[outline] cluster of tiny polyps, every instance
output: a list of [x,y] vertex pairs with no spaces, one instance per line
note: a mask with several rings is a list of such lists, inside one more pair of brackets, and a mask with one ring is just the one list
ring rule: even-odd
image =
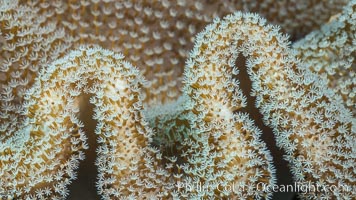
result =
[[[272,157],[260,137],[261,133],[248,114],[239,110],[247,104],[238,79],[239,70],[235,62],[239,56],[245,57],[247,71],[252,82],[252,96],[256,97],[255,105],[263,116],[264,123],[273,129],[278,146],[284,150],[295,181],[301,183],[310,181],[322,185],[356,185],[355,94],[356,0],[342,1],[334,7],[344,7],[338,14],[328,10],[323,12],[336,14],[327,23],[316,20],[321,27],[292,45],[276,26],[266,24],[266,20],[255,14],[236,12],[221,19],[215,18],[200,34],[194,35],[212,18],[236,9],[256,8],[256,4],[242,1],[241,5],[232,0],[214,3],[207,1],[188,2],[183,0],[171,1],[127,1],[119,2],[104,0],[72,2],[56,1],[49,3],[38,1],[21,2],[6,0],[0,4],[0,96],[0,193],[5,191],[10,199],[63,199],[69,196],[68,186],[75,179],[80,161],[85,158],[84,150],[89,148],[83,122],[78,119],[83,94],[90,94],[90,102],[94,107],[92,118],[97,122],[95,132],[98,144],[96,164],[98,172],[97,192],[104,199],[270,199],[273,192],[257,189],[258,184],[274,185],[276,180]],[[356,190],[336,190],[300,194],[301,199],[354,199]],[[299,26],[282,22],[284,31],[294,30]],[[192,190],[189,186],[201,184],[205,190]],[[230,184],[246,189],[236,190],[226,189]],[[314,1],[316,7],[324,7],[325,1]],[[271,3],[262,3],[262,14]],[[292,20],[282,10],[280,15]],[[216,11],[207,11],[215,7],[220,9]]]

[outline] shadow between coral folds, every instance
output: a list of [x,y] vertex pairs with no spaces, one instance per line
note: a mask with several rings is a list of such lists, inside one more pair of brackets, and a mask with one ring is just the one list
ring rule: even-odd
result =
[[89,98],[93,95],[84,94],[79,97],[80,99],[80,108],[79,119],[83,122],[84,126],[84,130],[88,138],[87,141],[89,148],[84,151],[86,156],[84,160],[80,162],[77,178],[69,187],[69,195],[68,200],[76,200],[80,199],[93,200],[97,200],[101,199],[97,192],[96,186],[97,176],[97,168],[95,164],[96,156],[96,150],[98,146],[97,142],[97,138],[95,133],[95,129],[97,124],[96,120],[92,119],[94,106],[89,102]]
[[[256,126],[262,131],[261,139],[265,142],[273,157],[273,161],[276,171],[277,185],[292,185],[293,181],[288,162],[283,159],[283,155],[285,154],[284,150],[278,148],[276,145],[275,137],[271,128],[263,124],[263,116],[255,106],[256,98],[253,96],[251,96],[252,84],[247,71],[246,62],[246,58],[240,54],[236,60],[235,65],[239,70],[239,74],[233,77],[240,81],[240,87],[243,92],[247,98],[247,107],[242,108],[237,112],[247,112],[254,121]],[[281,199],[285,200],[294,199],[295,193],[291,192],[279,192],[277,193],[273,193],[272,199],[278,200]]]

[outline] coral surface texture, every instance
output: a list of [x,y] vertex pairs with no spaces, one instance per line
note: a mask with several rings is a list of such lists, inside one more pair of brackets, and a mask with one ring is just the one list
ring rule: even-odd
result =
[[[268,141],[273,141],[292,180],[300,186],[310,186],[305,190],[293,191],[297,199],[356,199],[356,187],[356,0],[180,0],[0,0],[0,199],[69,199],[77,189],[70,188],[85,176],[93,176],[93,191],[98,199],[276,199],[281,170]],[[258,119],[272,131],[269,136],[257,123]],[[80,172],[91,167],[96,169],[92,172]],[[249,109],[250,105],[257,111],[253,114]]]

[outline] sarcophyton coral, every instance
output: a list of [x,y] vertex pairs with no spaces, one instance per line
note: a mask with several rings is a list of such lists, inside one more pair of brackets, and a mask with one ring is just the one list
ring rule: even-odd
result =
[[[87,117],[96,120],[97,156],[97,192],[104,199],[217,199],[269,199],[273,192],[258,189],[258,184],[274,185],[276,180],[272,157],[260,137],[261,133],[247,113],[241,111],[246,105],[247,99],[240,88],[242,84],[237,78],[241,64],[235,62],[241,58],[246,58],[246,67],[252,83],[252,93],[265,122],[275,133],[278,146],[284,149],[296,182],[305,183],[309,181],[325,186],[355,186],[355,72],[355,61],[356,1],[351,1],[340,11],[347,1],[334,2],[310,1],[310,7],[297,6],[295,2],[280,1],[274,8],[269,1],[259,4],[249,1],[148,1],[33,1],[19,2],[4,0],[0,6],[1,39],[0,66],[1,101],[0,126],[0,190],[11,199],[62,199],[69,195],[68,187],[76,177],[79,164],[85,157],[85,150],[89,148],[84,123],[80,120],[81,106],[87,101],[94,105],[93,114]],[[282,29],[299,38],[316,26],[322,27],[290,46],[288,36],[281,34],[278,27],[270,25],[256,14],[236,12],[221,19],[217,18],[200,33],[195,35],[208,22],[214,18],[240,9],[258,11],[270,21],[282,24]],[[353,199],[355,190],[336,189],[302,193],[299,197],[309,199]],[[293,21],[293,16],[301,9],[306,9],[297,20]],[[318,18],[312,18],[313,9],[324,13]],[[303,18],[311,21],[299,32]],[[332,14],[338,14],[323,26]],[[202,188],[194,188],[198,183]]]

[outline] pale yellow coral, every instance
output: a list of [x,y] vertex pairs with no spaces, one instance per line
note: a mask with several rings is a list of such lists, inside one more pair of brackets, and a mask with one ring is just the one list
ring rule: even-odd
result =
[[[280,35],[278,27],[267,25],[258,15],[236,13],[221,20],[217,19],[200,34],[196,35],[211,18],[240,9],[257,11],[297,38],[327,21],[330,15],[337,13],[347,1],[310,1],[308,7],[288,1],[280,1],[275,5],[268,1],[257,4],[253,1],[129,1],[29,1],[11,2],[7,0],[0,6],[1,37],[0,66],[1,103],[0,122],[0,192],[5,191],[10,198],[31,199],[60,199],[68,196],[68,186],[75,179],[79,162],[84,159],[84,151],[88,146],[83,124],[79,118],[81,105],[88,101],[95,106],[92,116],[86,117],[96,119],[98,181],[97,186],[98,194],[105,199],[130,198],[177,198],[191,199],[214,198],[249,199],[271,198],[272,192],[258,190],[257,183],[273,185],[276,181],[270,153],[260,139],[261,132],[247,114],[238,110],[246,106],[246,98],[240,89],[240,84],[236,77],[239,71],[235,65],[237,58],[246,57],[247,70],[252,80],[252,94],[257,97],[256,105],[263,115],[265,123],[273,128],[279,146],[285,149],[296,182],[310,181],[328,186],[338,184],[355,185],[355,120],[349,109],[354,109],[355,1],[351,1],[333,21],[293,45],[294,51],[290,49],[287,35]],[[302,194],[302,198],[320,198],[351,199],[356,192],[335,190]],[[226,189],[232,185],[238,186],[237,192]],[[194,40],[195,45],[182,69],[184,61],[193,45]],[[200,183],[206,190],[191,188]],[[104,50],[97,44],[111,50]],[[306,25],[300,28],[308,18]]]
[[[351,112],[343,101],[337,101],[334,93],[327,85],[328,81],[314,73],[304,66],[305,64],[296,59],[295,53],[288,48],[287,37],[279,35],[277,28],[270,26],[264,26],[264,22],[251,15],[235,14],[226,18],[222,21],[216,20],[214,24],[208,26],[202,34],[198,35],[196,45],[191,54],[186,67],[185,91],[193,98],[193,108],[204,111],[203,120],[219,118],[209,113],[215,109],[199,105],[214,105],[210,100],[219,99],[223,100],[235,97],[227,92],[238,90],[239,86],[232,81],[235,63],[238,56],[246,57],[247,69],[252,81],[252,95],[256,97],[256,105],[264,117],[264,122],[274,130],[278,145],[286,151],[286,159],[290,162],[295,181],[306,184],[310,181],[329,188],[336,184],[338,189],[300,194],[306,198],[318,198],[352,199],[356,192],[352,189],[355,183],[354,164],[356,160],[355,143],[355,120]],[[341,17],[350,36],[349,43],[354,43],[355,1],[351,1]],[[237,104],[227,106],[227,110],[234,111]],[[219,105],[216,110],[224,110],[225,106]],[[245,23],[238,23],[242,18]],[[234,95],[242,100],[241,95]],[[346,30],[340,29],[341,34]],[[351,53],[346,55],[352,57]],[[346,45],[346,49],[351,47]]]
[[[269,197],[272,193],[257,190],[255,186],[258,182],[273,184],[275,179],[270,155],[265,146],[259,139],[260,132],[246,116],[233,114],[231,108],[219,99],[211,100],[213,110],[217,106],[224,107],[204,116],[193,107],[183,111],[175,121],[183,120],[181,131],[174,134],[183,134],[175,155],[162,156],[163,152],[151,146],[152,132],[143,114],[141,89],[145,81],[133,66],[123,60],[123,56],[97,47],[89,48],[83,47],[56,61],[41,71],[33,87],[26,93],[24,111],[28,117],[10,139],[4,141],[2,148],[0,184],[5,191],[9,191],[11,196],[17,198],[62,198],[68,195],[67,187],[76,176],[76,171],[80,160],[84,159],[83,149],[88,148],[82,122],[78,118],[80,95],[84,93],[93,94],[89,101],[95,105],[93,119],[97,120],[96,130],[99,146],[97,150],[98,184],[98,192],[104,199],[121,198],[125,197],[150,199],[154,197],[163,198],[186,198],[193,199],[219,197],[232,197],[236,198]],[[246,190],[226,191],[222,189],[229,184],[234,184]],[[199,183],[210,189],[202,191],[188,188]],[[159,128],[168,129],[169,122]],[[192,103],[189,98],[181,103]],[[206,102],[200,102],[201,106],[207,106]],[[189,105],[178,105],[183,108]],[[210,119],[199,119],[206,116]],[[43,193],[44,189],[49,193]]]
[[355,43],[356,39],[355,16],[355,5],[351,4],[343,10],[343,12],[332,18],[330,22],[324,25],[320,30],[312,32],[303,39],[293,44],[293,48],[297,51],[297,55],[304,63],[304,68],[308,68],[319,74],[327,80],[328,84],[339,96],[337,101],[343,101],[346,106],[356,114],[356,72],[355,74],[356,63],[355,59],[356,53],[356,47]]

